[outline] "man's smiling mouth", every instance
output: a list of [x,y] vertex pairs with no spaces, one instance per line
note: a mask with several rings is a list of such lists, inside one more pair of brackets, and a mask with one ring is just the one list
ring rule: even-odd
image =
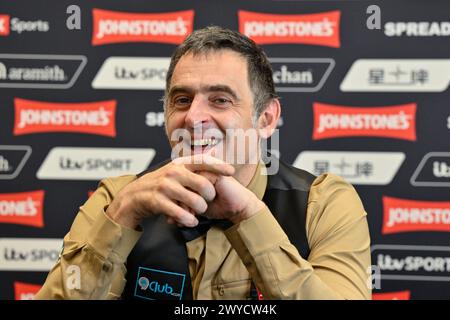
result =
[[219,139],[213,138],[204,138],[200,139],[192,139],[190,143],[191,149],[194,153],[194,154],[198,152],[205,152],[216,146],[220,141]]

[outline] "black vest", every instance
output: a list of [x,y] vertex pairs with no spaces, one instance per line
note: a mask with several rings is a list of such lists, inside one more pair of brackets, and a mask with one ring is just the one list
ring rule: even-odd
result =
[[[144,232],[140,239],[128,257],[127,264],[126,286],[122,294],[122,299],[180,299],[192,300],[192,290],[185,239],[177,227],[166,223],[165,217],[161,215],[155,215],[147,219],[142,224]],[[263,200],[287,235],[290,241],[297,249],[302,257],[306,259],[309,255],[310,250],[307,239],[305,226],[307,203],[310,188],[315,176],[303,170],[298,169],[279,161],[279,169],[276,175],[268,175],[268,181]],[[165,162],[140,174],[140,176],[165,164]]]

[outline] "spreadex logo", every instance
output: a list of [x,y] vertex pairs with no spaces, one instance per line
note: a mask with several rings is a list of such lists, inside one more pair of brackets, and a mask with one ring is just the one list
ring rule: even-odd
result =
[[37,178],[41,179],[100,180],[106,177],[117,176],[129,174],[137,174],[147,169],[154,157],[155,153],[155,149],[133,148],[92,148],[70,147],[55,147],[49,153],[37,173]]
[[380,107],[352,107],[319,103],[313,103],[314,119],[313,140],[341,137],[365,136],[404,139],[404,140],[416,141],[416,103],[400,105]]
[[32,238],[0,238],[0,271],[43,271],[48,272],[54,265],[58,259],[63,243],[62,239]]
[[165,119],[164,112],[151,112],[153,111],[146,113],[145,123],[147,126],[152,127],[161,127],[164,125]]
[[134,13],[111,11],[99,9],[93,9],[93,24],[94,26],[92,40],[92,45],[102,45],[112,43],[135,42],[154,42],[163,43],[180,44],[188,34],[192,33],[193,27],[194,10],[160,13]]
[[116,133],[115,122],[116,100],[111,100],[95,102],[77,103],[54,103],[14,98],[15,116],[14,135],[21,135],[34,133],[53,132],[74,132],[94,134],[115,137]]
[[170,58],[160,57],[109,57],[103,64],[92,82],[92,87],[96,89],[123,89],[156,90],[165,90],[165,79],[170,62]]
[[270,14],[238,10],[239,26],[239,31],[255,41],[259,44],[292,43],[327,46],[336,48],[340,47],[340,11],[333,11],[320,13],[291,15],[281,14]]
[[23,88],[56,89],[67,89],[73,86],[78,77],[88,61],[85,56],[69,55],[51,55],[29,54],[0,54],[0,88]]
[[395,198],[384,196],[383,199],[383,219],[382,234],[388,234],[404,232],[431,231],[437,231],[450,232],[450,202],[438,201],[421,201]]
[[11,19],[11,16],[7,14],[0,14],[0,36],[8,36],[11,32],[15,32],[19,34],[26,32],[49,32],[49,22],[41,20],[32,20],[28,21],[19,19],[21,18],[13,17]]
[[406,290],[405,291],[389,292],[377,293],[373,293],[372,296],[372,300],[410,300],[411,292],[412,291]]
[[43,286],[34,284],[26,283],[15,281],[14,284],[14,292],[15,300],[33,300],[35,296],[41,288]]
[[17,224],[32,226],[42,228],[44,225],[43,212],[44,198],[45,192],[42,190],[14,193],[6,193],[0,194],[0,223]]
[[385,23],[384,28],[384,34],[389,37],[404,37],[402,36],[411,37],[446,37],[450,36],[450,21],[426,21],[416,22],[410,21],[406,22],[389,22]]

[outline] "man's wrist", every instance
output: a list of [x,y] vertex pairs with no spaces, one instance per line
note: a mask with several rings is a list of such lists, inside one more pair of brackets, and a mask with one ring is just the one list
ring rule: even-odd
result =
[[257,198],[256,199],[256,195],[255,198],[251,200],[247,206],[240,212],[231,218],[230,217],[230,221],[234,223],[232,224],[237,224],[244,220],[251,218],[253,216],[265,207],[265,203]]
[[108,207],[105,212],[107,216],[117,223],[121,225],[130,229],[136,230],[141,223],[141,219],[137,218],[137,217],[127,210],[125,210],[125,206],[123,204],[119,199],[115,199]]

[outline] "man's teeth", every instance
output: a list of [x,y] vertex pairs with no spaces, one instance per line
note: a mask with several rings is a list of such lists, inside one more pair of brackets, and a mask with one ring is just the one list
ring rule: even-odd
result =
[[192,140],[191,143],[192,146],[207,146],[205,145],[211,146],[215,146],[218,142],[218,140],[214,139],[195,139],[197,140]]

